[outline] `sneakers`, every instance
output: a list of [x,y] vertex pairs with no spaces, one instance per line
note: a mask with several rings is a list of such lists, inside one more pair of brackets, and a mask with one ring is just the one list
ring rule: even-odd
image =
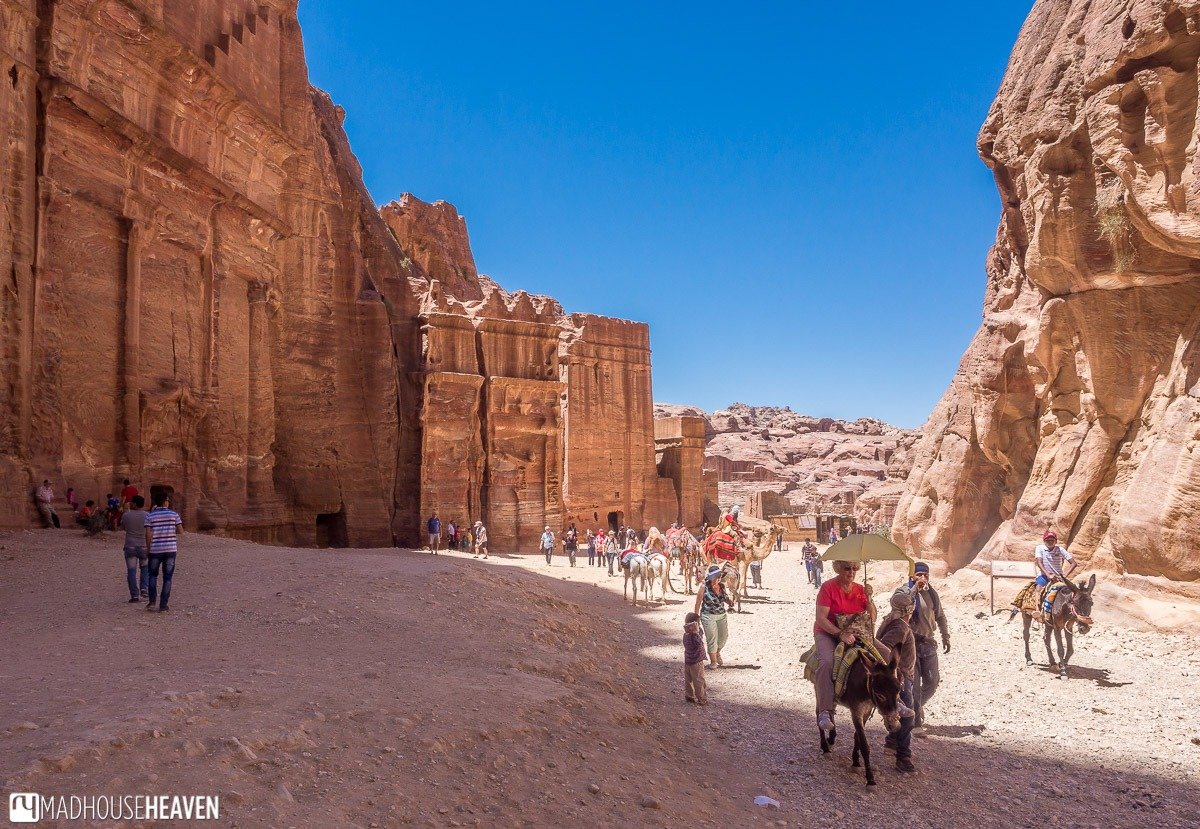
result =
[[155,602],[151,602],[147,604],[146,610],[150,611],[154,611],[156,608]]
[[128,603],[138,603],[142,600],[141,599],[137,597],[131,597],[128,601]]
[[165,613],[169,611],[169,607],[167,605],[163,605],[159,608],[160,612]]
[[821,731],[827,732],[832,730],[834,726],[830,713],[826,711],[822,711],[819,715],[818,720],[818,726]]
[[897,709],[898,715],[902,718],[915,718],[916,712],[907,706],[902,702],[897,702]]
[[915,773],[917,770],[910,758],[904,757],[906,758],[897,758],[896,763],[896,771],[904,773]]
[[143,598],[148,598],[148,591],[144,589],[140,591],[140,597]]

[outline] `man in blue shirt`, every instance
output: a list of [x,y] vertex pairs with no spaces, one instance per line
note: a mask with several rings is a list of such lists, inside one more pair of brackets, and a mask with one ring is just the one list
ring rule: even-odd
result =
[[436,510],[434,510],[427,522],[428,545],[433,554],[437,555],[440,547],[441,527],[441,523]]
[[144,525],[149,568],[149,597],[148,610],[156,610],[159,570],[163,572],[161,603],[158,608],[162,612],[168,612],[173,575],[178,547],[178,537],[183,531],[181,517],[171,509],[170,495],[160,494],[155,499],[154,508],[146,515]]

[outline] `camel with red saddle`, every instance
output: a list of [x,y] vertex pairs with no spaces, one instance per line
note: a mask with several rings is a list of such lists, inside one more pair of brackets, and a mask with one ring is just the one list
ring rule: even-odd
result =
[[726,565],[727,572],[723,580],[734,596],[736,611],[741,612],[740,602],[743,595],[751,562],[765,560],[775,548],[777,540],[782,536],[785,529],[768,521],[743,515],[738,522],[744,534],[741,543],[730,533],[715,531],[709,534],[704,543],[705,556],[711,559],[715,557]]

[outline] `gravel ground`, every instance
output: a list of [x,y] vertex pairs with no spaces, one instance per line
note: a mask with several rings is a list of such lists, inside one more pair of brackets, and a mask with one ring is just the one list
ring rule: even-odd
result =
[[[928,736],[915,742],[916,777],[893,772],[878,719],[869,726],[879,783],[870,790],[849,763],[848,716],[833,755],[819,754],[810,691],[795,662],[810,642],[814,595],[793,552],[775,553],[764,568],[765,583],[732,618],[726,668],[708,672],[711,705],[704,709],[682,702],[681,623],[693,600],[680,594],[636,611],[621,599],[621,580],[558,557],[548,569],[541,557],[430,555],[406,551],[324,551],[271,548],[195,535],[185,535],[170,614],[151,614],[126,603],[118,538],[86,539],[73,532],[37,531],[0,536],[0,696],[0,776],[7,790],[48,794],[207,793],[222,796],[222,826],[701,825],[1023,827],[1196,826],[1200,732],[1193,715],[1200,664],[1191,634],[1132,631],[1100,607],[1095,632],[1078,640],[1070,679],[1023,663],[1019,625],[989,617],[978,579],[940,580],[953,634],[953,651],[942,659],[943,684],[928,708]],[[883,594],[899,576],[872,565],[872,581]],[[752,805],[759,793],[781,801],[779,810]]]

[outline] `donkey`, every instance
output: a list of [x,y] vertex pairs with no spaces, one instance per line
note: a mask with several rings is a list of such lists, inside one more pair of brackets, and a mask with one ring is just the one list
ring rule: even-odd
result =
[[[1048,619],[1043,620],[1044,641],[1049,665],[1052,669],[1058,665],[1060,679],[1068,677],[1068,663],[1073,653],[1074,626],[1078,624],[1078,631],[1082,636],[1089,632],[1093,623],[1091,616],[1093,605],[1092,593],[1096,584],[1096,576],[1093,572],[1085,587],[1078,586],[1064,577],[1065,587],[1060,590],[1054,599]],[[1033,665],[1030,649],[1030,631],[1034,618],[1028,611],[1023,610],[1023,634],[1025,649],[1026,665]],[[1051,637],[1053,633],[1058,655],[1057,664],[1051,649]],[[1066,642],[1064,650],[1063,636],[1064,631]]]
[[630,581],[633,581],[633,606],[637,607],[637,597],[640,589],[646,594],[646,602],[649,603],[649,588],[650,584],[649,563],[645,555],[639,553],[630,557],[628,564],[622,564],[625,578],[624,583],[624,598],[628,600],[628,590]]
[[672,593],[677,593],[670,578],[670,564],[667,556],[661,553],[649,554],[645,572],[649,587],[648,599],[654,601],[654,586],[659,583],[662,602],[665,602],[668,587]]
[[[876,785],[871,764],[869,746],[865,732],[865,724],[878,708],[888,732],[895,732],[901,727],[898,707],[901,685],[898,669],[898,654],[893,652],[889,661],[868,666],[865,661],[870,658],[863,653],[851,666],[842,692],[836,702],[850,711],[855,730],[852,757],[852,768],[860,767],[860,754],[865,768],[866,785]],[[837,735],[835,727],[827,734],[819,730],[822,753],[829,753]]]

